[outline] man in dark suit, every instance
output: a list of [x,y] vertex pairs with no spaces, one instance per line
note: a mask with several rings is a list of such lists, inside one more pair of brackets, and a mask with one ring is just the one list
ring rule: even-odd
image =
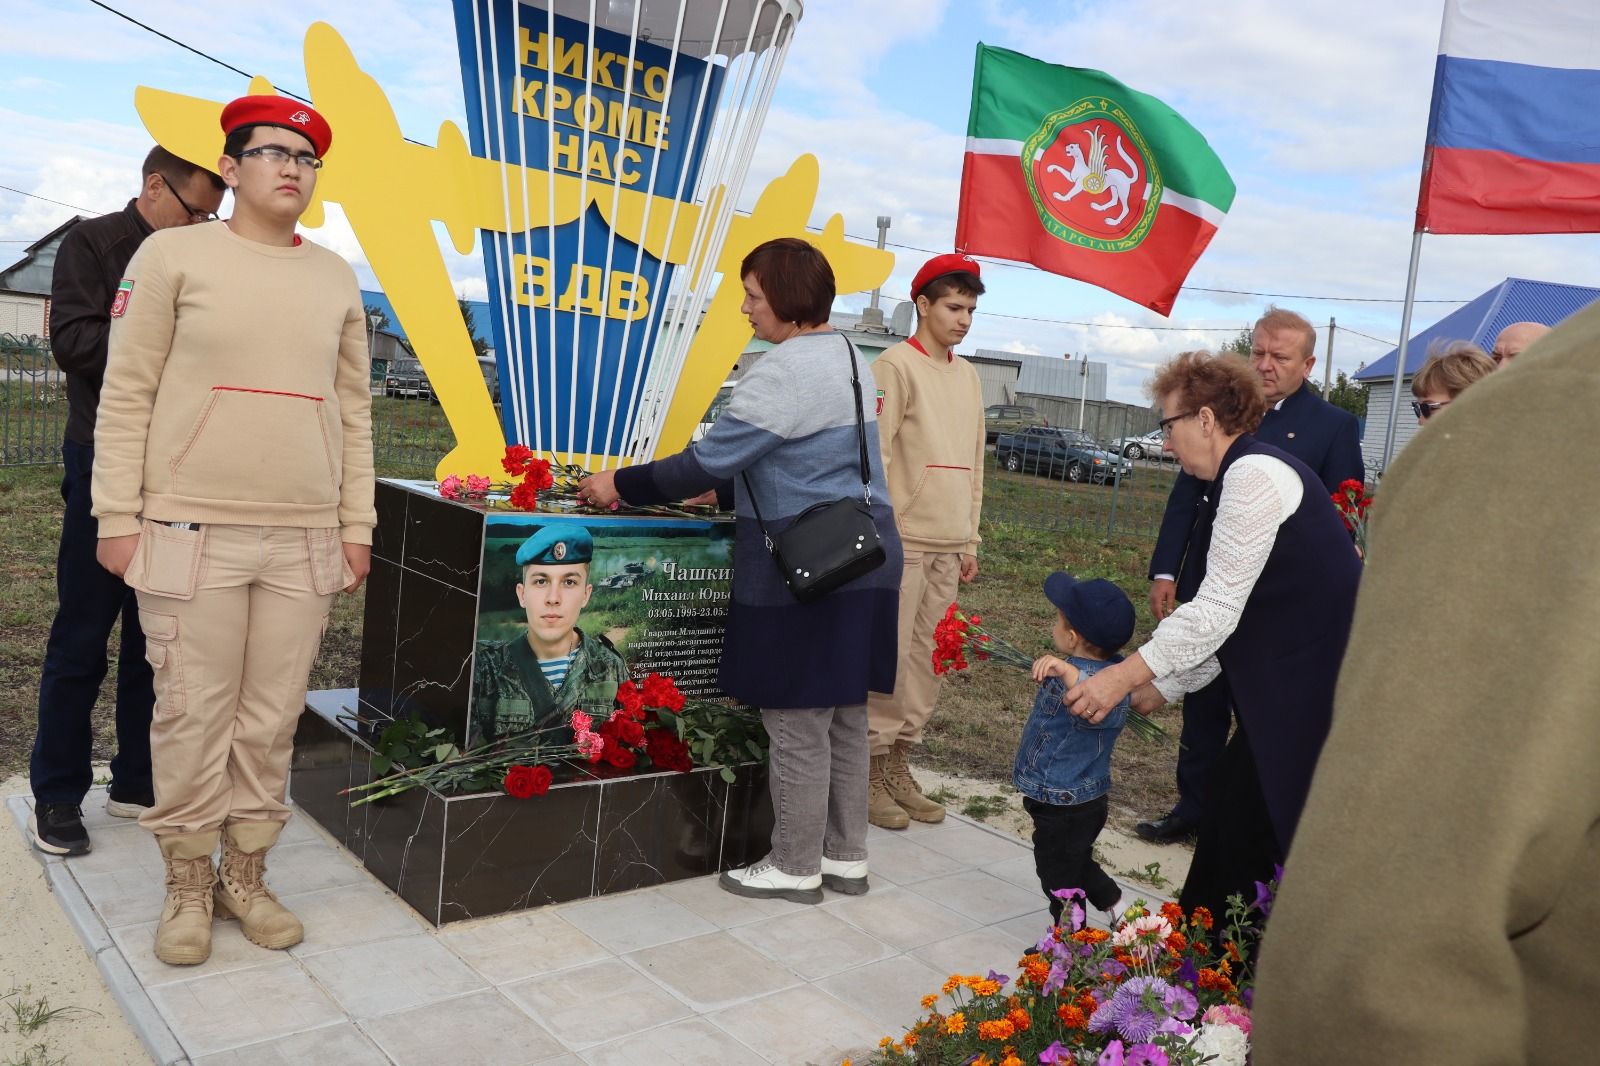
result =
[[[1253,328],[1250,362],[1261,379],[1268,409],[1255,437],[1295,456],[1316,472],[1332,494],[1344,480],[1365,480],[1357,418],[1319,398],[1306,384],[1314,365],[1315,331],[1307,319],[1291,311],[1270,307]],[[1225,676],[1185,697],[1177,775],[1179,801],[1165,816],[1136,824],[1137,835],[1161,844],[1187,837],[1196,830],[1204,812],[1212,771],[1226,743],[1232,715]],[[1171,491],[1150,566],[1150,606],[1158,622],[1195,595],[1204,577],[1209,544],[1192,537],[1198,512],[1210,485],[1181,472]]]

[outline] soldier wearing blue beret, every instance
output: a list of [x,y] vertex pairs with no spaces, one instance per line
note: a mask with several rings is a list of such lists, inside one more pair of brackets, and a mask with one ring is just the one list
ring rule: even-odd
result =
[[[626,664],[612,644],[601,634],[586,634],[577,623],[593,592],[590,573],[594,542],[588,529],[577,522],[555,522],[540,528],[520,545],[515,555],[519,578],[514,590],[527,619],[527,631],[505,642],[479,642],[475,661],[471,745],[530,730],[567,726],[574,709],[602,718],[612,712],[617,686],[628,677]],[[547,734],[550,744],[570,743],[570,733],[564,730]]]

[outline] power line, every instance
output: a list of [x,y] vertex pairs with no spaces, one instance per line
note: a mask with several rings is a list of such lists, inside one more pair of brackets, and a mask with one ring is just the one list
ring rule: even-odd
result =
[[1350,333],[1389,347],[1396,347],[1398,342],[1380,339],[1352,329],[1348,327],[1337,327],[1340,331]]
[[104,214],[102,212],[78,206],[5,185],[0,185],[0,189],[20,195],[37,199],[78,211],[96,215]]
[[[251,80],[254,75],[150,26],[98,0],[88,0],[95,6],[192,53]],[[274,83],[274,88],[284,95],[290,96],[308,104],[312,102],[305,96],[284,90]]]

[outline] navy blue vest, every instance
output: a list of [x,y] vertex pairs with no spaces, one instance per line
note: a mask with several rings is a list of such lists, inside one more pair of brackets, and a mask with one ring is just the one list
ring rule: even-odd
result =
[[1282,851],[1288,850],[1331,719],[1335,686],[1350,630],[1361,567],[1349,535],[1320,478],[1300,460],[1245,433],[1225,453],[1195,528],[1208,549],[1227,470],[1243,455],[1268,455],[1286,462],[1301,479],[1304,494],[1296,511],[1281,525],[1268,560],[1245,605],[1237,628],[1219,650],[1218,658],[1255,759],[1265,801]]

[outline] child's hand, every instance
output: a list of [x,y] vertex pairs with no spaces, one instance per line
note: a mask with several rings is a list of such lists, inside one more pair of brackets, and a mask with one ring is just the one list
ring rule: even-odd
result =
[[1075,683],[1078,673],[1077,669],[1057,656],[1046,655],[1037,659],[1032,666],[1031,675],[1036,682],[1041,684],[1052,677],[1062,677],[1068,687]]

